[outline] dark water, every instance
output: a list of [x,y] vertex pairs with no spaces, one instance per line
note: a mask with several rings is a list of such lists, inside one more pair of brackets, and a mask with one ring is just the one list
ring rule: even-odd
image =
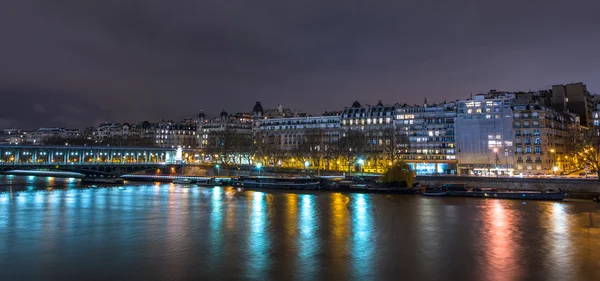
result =
[[600,280],[600,205],[586,202],[526,202],[488,199],[436,198],[315,192],[239,192],[231,188],[186,188],[170,184],[126,185],[125,188],[75,189],[77,183],[65,180],[42,178],[0,178],[0,272],[0,280]]

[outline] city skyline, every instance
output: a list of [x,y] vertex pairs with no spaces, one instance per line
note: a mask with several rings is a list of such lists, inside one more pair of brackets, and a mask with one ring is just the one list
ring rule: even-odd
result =
[[595,36],[599,23],[594,14],[600,5],[597,1],[544,1],[542,5],[534,2],[510,1],[476,2],[462,7],[453,3],[433,5],[380,1],[378,5],[357,5],[315,1],[293,5],[276,1],[266,10],[241,3],[201,3],[182,1],[113,3],[105,1],[32,1],[14,1],[0,9],[0,31],[4,36],[3,50],[0,54],[0,93],[8,107],[0,112],[0,127],[26,127],[53,126],[76,127],[118,120],[145,120],[160,116],[165,119],[178,119],[200,110],[216,115],[223,107],[232,112],[243,111],[257,100],[288,105],[315,115],[330,108],[342,108],[353,101],[372,101],[419,103],[426,97],[433,101],[454,100],[491,89],[512,91],[548,88],[552,85],[584,81],[593,93],[600,87],[598,71],[600,39]]

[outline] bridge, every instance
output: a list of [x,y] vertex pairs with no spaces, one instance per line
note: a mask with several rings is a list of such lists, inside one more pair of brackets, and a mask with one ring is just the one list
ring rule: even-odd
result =
[[77,172],[87,175],[118,175],[140,171],[161,169],[175,169],[176,149],[172,148],[115,147],[105,146],[94,147],[90,146],[46,146],[24,145],[2,145],[0,149],[0,172],[5,172],[17,169],[22,170],[53,170]]

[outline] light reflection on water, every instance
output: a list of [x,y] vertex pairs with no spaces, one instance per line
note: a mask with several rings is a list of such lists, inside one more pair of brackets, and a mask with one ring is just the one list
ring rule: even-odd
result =
[[[63,280],[123,280],[135,275],[144,280],[181,280],[185,279],[232,280],[462,280],[594,280],[600,268],[600,207],[591,203],[523,202],[507,200],[453,198],[443,199],[414,196],[394,196],[316,192],[297,193],[293,192],[237,191],[229,187],[199,188],[168,184],[151,184],[129,185],[124,188],[77,189],[77,185],[62,179],[0,177],[0,280],[46,280],[48,276]],[[52,191],[44,190],[51,185]]]
[[356,194],[353,196],[354,202],[352,209],[352,243],[353,263],[352,267],[355,277],[372,277],[373,259],[372,252],[375,247],[374,242],[376,237],[373,237],[372,215],[372,211],[370,207],[370,203],[366,194]]
[[298,251],[299,263],[302,273],[302,280],[315,280],[317,275],[317,270],[319,266],[318,261],[315,257],[321,246],[318,240],[318,217],[315,213],[315,205],[314,201],[315,196],[307,194],[302,194],[300,197],[300,210],[298,224],[299,234],[299,238],[296,240],[298,244]]
[[268,270],[268,262],[267,258],[268,252],[267,222],[266,219],[267,211],[266,209],[267,205],[265,201],[265,193],[256,191],[248,192],[251,196],[250,231],[248,233],[249,248],[246,253],[246,257],[249,261],[247,264],[247,276],[251,279],[258,280],[263,279],[266,270]]

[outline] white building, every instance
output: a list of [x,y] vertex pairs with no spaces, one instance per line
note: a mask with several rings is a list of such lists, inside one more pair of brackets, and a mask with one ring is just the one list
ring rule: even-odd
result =
[[51,127],[49,128],[40,128],[37,130],[29,133],[27,136],[26,142],[32,144],[43,144],[48,141],[54,139],[68,139],[77,138],[81,136],[80,130],[76,129],[69,129],[57,127]]
[[195,148],[196,144],[196,128],[195,124],[174,122],[172,121],[162,121],[157,124],[155,128],[155,145],[159,147],[174,148],[180,147],[186,149]]
[[264,142],[269,140],[269,145],[274,145],[280,150],[289,151],[295,149],[306,140],[307,134],[312,131],[319,131],[321,140],[321,147],[316,147],[316,149],[328,150],[329,145],[338,141],[340,133],[340,116],[316,116],[314,117],[302,117],[282,118],[262,119],[254,129],[255,135],[259,140]]
[[456,149],[458,149],[458,163],[461,174],[494,175],[512,175],[514,170],[513,151],[513,112],[511,107],[516,99],[516,93],[511,93],[491,91],[490,93],[476,95],[471,99],[458,101],[456,128]]

